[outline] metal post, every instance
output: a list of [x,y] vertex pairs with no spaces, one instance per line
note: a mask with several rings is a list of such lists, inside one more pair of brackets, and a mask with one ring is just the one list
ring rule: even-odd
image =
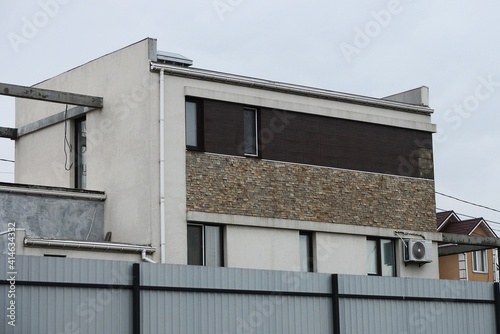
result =
[[141,312],[140,289],[140,263],[134,263],[132,269],[133,273],[132,300],[133,334],[141,334]]
[[494,292],[495,308],[496,328],[496,333],[499,334],[500,334],[500,283],[496,282],[498,283],[494,283]]
[[340,314],[339,295],[339,291],[338,274],[332,274],[332,304],[333,310],[332,308],[333,316],[333,334],[340,334]]

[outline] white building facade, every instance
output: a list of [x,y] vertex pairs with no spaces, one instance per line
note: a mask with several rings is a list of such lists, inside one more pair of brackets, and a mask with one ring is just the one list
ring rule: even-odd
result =
[[[103,109],[87,109],[58,123],[16,138],[16,183],[100,191],[105,193],[102,242],[142,245],[155,249],[148,252],[148,258],[158,263],[206,265],[245,268],[406,277],[439,278],[437,244],[441,236],[434,232],[435,218],[432,142],[433,126],[426,87],[382,99],[364,97],[192,68],[186,59],[173,59],[175,55],[158,53],[155,39],[146,39],[44,81],[34,87],[104,97]],[[18,99],[16,107],[16,128],[21,129],[66,110],[65,105]],[[76,248],[46,248],[26,245],[21,251],[25,256],[49,254],[77,257],[141,260],[140,254],[101,250],[86,251]],[[425,261],[404,262],[404,239],[426,240]],[[42,237],[27,229],[26,237]],[[111,240],[104,238],[111,231]]]

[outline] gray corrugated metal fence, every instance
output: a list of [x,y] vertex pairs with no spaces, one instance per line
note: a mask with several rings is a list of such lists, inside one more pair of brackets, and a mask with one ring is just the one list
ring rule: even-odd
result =
[[[0,258],[0,298],[4,314],[0,319],[0,333],[10,333],[194,333],[234,334],[261,333],[449,333],[498,333],[495,323],[500,307],[498,284],[489,283],[376,277],[205,267],[75,259],[18,256],[16,260],[15,299],[8,296],[12,288],[9,282],[7,257]],[[15,327],[11,326],[7,308],[11,300],[15,301]]]

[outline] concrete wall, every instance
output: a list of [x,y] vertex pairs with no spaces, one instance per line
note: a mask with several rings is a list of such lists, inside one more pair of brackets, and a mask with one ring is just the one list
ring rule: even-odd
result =
[[[44,192],[44,195],[15,193],[11,191],[31,191],[26,187],[10,187],[2,185],[0,189],[0,232],[7,231],[10,227],[24,230],[26,235],[31,237],[88,241],[104,241],[104,235],[103,229],[104,223],[104,202],[96,200],[85,199],[83,193],[77,193],[81,198],[73,198],[74,193],[40,187],[36,187],[38,191]],[[7,254],[7,238],[4,234],[0,239],[0,254]]]
[[[403,251],[401,241],[395,235],[393,229],[386,228],[358,226],[339,224],[256,217],[228,215],[188,211],[187,218],[191,222],[219,224],[226,226],[225,245],[226,267],[236,267],[299,271],[299,231],[307,231],[312,233],[314,266],[316,272],[362,275],[367,275],[367,263],[366,244],[367,236],[385,238],[396,240],[395,250],[396,256],[396,272],[399,277],[439,278],[437,247],[437,242],[433,243],[432,254],[428,254],[434,262],[420,266],[411,263],[405,266],[402,255]],[[429,240],[436,240],[440,237],[435,233],[423,232],[423,236]]]
[[418,264],[420,263],[405,263],[403,260],[403,244],[401,240],[398,240],[396,244],[396,269],[398,277],[429,278],[439,279],[439,269],[438,246],[437,242],[432,242],[432,250],[431,254],[425,254],[433,261],[429,263]]
[[[36,85],[36,87],[100,96],[104,98],[104,108],[86,114],[87,124],[87,189],[106,191],[107,199],[105,203],[104,232],[111,231],[113,235],[112,241],[159,245],[159,169],[158,130],[159,106],[158,74],[149,72],[149,46],[154,41],[145,40],[102,57]],[[64,131],[64,123],[59,124],[24,136],[16,140],[16,182],[21,183],[68,187],[73,187],[74,169],[65,171],[65,155],[63,151]],[[66,105],[18,99],[16,110],[16,126],[19,127],[64,110]],[[73,142],[73,122],[68,121],[68,141]],[[69,153],[67,167],[74,160],[73,153]]]
[[299,235],[298,231],[240,226],[227,226],[226,231],[226,263],[227,267],[279,270],[299,271],[300,267],[299,256]]
[[[275,92],[173,76],[165,74],[165,91],[159,92],[159,73],[150,72],[149,63],[152,40],[145,40],[95,60],[36,85],[38,87],[104,97],[104,108],[87,114],[88,171],[87,188],[106,191],[103,232],[113,232],[113,241],[152,245],[158,249],[152,259],[159,261],[160,234],[159,211],[159,98],[161,93],[165,94],[165,165],[166,263],[183,264],[187,263],[187,211],[204,211],[208,213],[219,213],[220,208],[232,215],[247,215],[239,210],[227,211],[227,205],[206,206],[209,193],[200,193],[205,185],[203,179],[196,189],[193,178],[203,178],[203,174],[195,172],[187,178],[186,168],[191,172],[202,165],[185,164],[192,160],[192,154],[186,155],[184,137],[184,107],[186,95],[355,120],[432,132],[436,129],[430,122],[430,116],[426,115]],[[307,207],[307,203],[295,197],[296,208],[288,203],[281,208],[280,215],[265,214],[265,204],[261,213],[248,202],[251,215],[298,220],[306,219],[315,224],[333,223],[347,224],[377,228],[392,227],[429,231],[430,221],[434,222],[433,182],[407,178],[388,178],[382,175],[356,173],[326,169],[325,191],[335,193],[329,200],[350,195],[350,201],[333,202],[342,205],[332,210],[332,202],[323,207]],[[227,227],[228,265],[245,266],[254,265],[258,268],[286,269],[298,265],[298,231],[305,225],[301,222],[299,228],[286,228],[275,231],[266,226],[251,228],[246,225]],[[16,143],[16,182],[69,187],[73,186],[73,170],[66,171],[64,167],[66,160],[63,150],[64,124],[61,123],[20,138]],[[16,126],[19,127],[64,110],[66,106],[18,99],[16,113]],[[356,273],[367,266],[355,267],[349,263],[339,263],[334,257],[316,265],[323,270],[339,268],[348,273]],[[336,173],[343,174],[347,193],[336,192],[327,179]],[[348,236],[353,243],[344,252],[365,255],[361,236]],[[273,256],[258,260],[252,253],[252,242],[262,243],[262,251]],[[241,163],[274,169],[279,164],[242,159]],[[340,237],[322,235],[316,242],[333,242],[348,246]],[[291,164],[283,167],[315,172],[319,169]],[[360,177],[370,178],[367,182],[353,185],[348,181]],[[267,205],[274,200],[291,199],[282,195],[267,199]],[[67,137],[73,139],[72,122],[68,122]],[[364,186],[384,189],[380,192],[372,192]],[[413,196],[399,198],[409,188]],[[243,203],[232,197],[235,209]],[[275,185],[265,183],[266,191],[271,191]],[[319,193],[314,203],[320,203],[323,195]],[[262,179],[268,182],[271,177],[263,175]],[[350,210],[353,204],[359,204],[355,210]],[[197,205],[205,205],[203,210],[198,210]],[[219,158],[228,162],[234,158]],[[206,162],[213,163],[217,158],[212,158]],[[238,235],[241,228],[246,234]],[[70,151],[69,160],[74,160]],[[279,189],[285,191],[295,187]],[[362,194],[360,201],[355,198]]]
[[367,264],[366,237],[357,235],[336,234],[330,233],[318,232],[316,235],[316,241],[315,256],[317,272],[324,273],[337,273],[359,275],[367,275]]

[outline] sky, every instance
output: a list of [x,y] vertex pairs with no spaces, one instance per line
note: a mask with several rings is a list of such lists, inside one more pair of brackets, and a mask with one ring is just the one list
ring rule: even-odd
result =
[[[157,38],[159,50],[179,53],[193,60],[195,67],[373,97],[382,97],[422,86],[430,88],[430,107],[434,109],[432,120],[439,130],[434,136],[434,159],[436,192],[499,210],[500,164],[500,112],[500,46],[498,42],[500,2],[496,0],[461,1],[401,0],[344,1],[247,0],[159,1],[106,1],[38,0],[12,1],[0,0],[0,82],[29,86],[147,37]],[[479,207],[436,194],[437,208],[475,217],[484,217],[500,236],[500,212]],[[14,98],[0,96],[0,126],[15,127]],[[0,182],[14,182],[14,163],[0,160]],[[14,143],[7,139],[0,139],[0,159],[15,160]]]

